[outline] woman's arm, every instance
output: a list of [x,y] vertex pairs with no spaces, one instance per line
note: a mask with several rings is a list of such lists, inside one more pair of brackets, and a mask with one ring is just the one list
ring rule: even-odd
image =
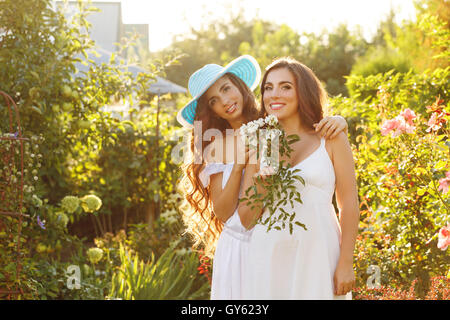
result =
[[[238,205],[240,187],[242,179],[242,172],[248,160],[248,150],[242,149],[245,147],[239,139],[232,138],[234,140],[229,140],[230,146],[233,154],[232,155],[235,161],[229,178],[224,188],[222,190],[222,185],[223,173],[211,175],[210,180],[210,193],[213,206],[213,210],[218,219],[225,223],[232,215],[236,209]],[[225,146],[223,140],[216,139],[213,143],[218,143],[214,146]],[[238,159],[239,152],[245,152],[244,159]],[[224,155],[226,154],[226,150],[224,150]]]
[[341,131],[331,143],[332,159],[334,167],[336,179],[336,199],[339,210],[339,217],[342,235],[341,237],[340,254],[334,277],[335,285],[335,294],[340,295],[345,294],[351,290],[355,283],[355,277],[353,269],[353,257],[359,222],[359,205],[354,161],[351,147],[346,134]]
[[225,223],[232,215],[236,209],[238,203],[240,186],[242,177],[242,170],[241,166],[234,165],[232,171],[228,180],[223,190],[222,185],[223,173],[211,175],[210,180],[210,188],[211,202],[212,200],[214,214],[216,215],[219,220]]
[[[247,204],[247,202],[240,202],[238,206],[238,212],[242,225],[247,229],[251,229],[254,225],[254,223],[258,217],[262,210],[262,206],[259,206],[252,209]],[[243,180],[243,184],[242,189],[244,193],[251,186],[255,185],[254,181],[254,177],[259,171],[259,165],[255,164],[250,164],[246,166],[244,175]],[[252,189],[247,197],[250,197],[254,193]],[[261,192],[260,188],[256,184],[258,192]]]

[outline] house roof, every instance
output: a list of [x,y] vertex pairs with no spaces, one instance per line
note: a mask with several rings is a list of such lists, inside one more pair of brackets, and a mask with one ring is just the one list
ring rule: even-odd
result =
[[[148,24],[123,24],[122,19],[121,2],[98,2],[92,1],[91,5],[100,9],[100,12],[93,12],[88,15],[87,19],[91,24],[89,34],[92,40],[94,40],[97,46],[96,50],[99,56],[92,54],[88,54],[88,58],[99,64],[109,64],[111,55],[118,49],[115,43],[120,43],[121,39],[127,32],[136,31],[141,35],[140,41],[148,49]],[[149,90],[153,94],[176,93],[186,93],[187,89],[161,77],[156,77],[156,82],[150,85]],[[66,16],[70,18],[77,10],[77,1],[69,1]],[[147,73],[148,71],[140,67],[130,65],[126,67],[135,77],[139,72]],[[82,72],[87,72],[90,67],[80,63],[76,63],[76,68]],[[57,4],[65,4],[61,1],[56,1]],[[82,56],[78,57],[84,60]]]
[[[149,92],[154,94],[177,93],[186,93],[187,89],[161,77],[155,76],[155,82],[151,84],[149,88]],[[101,48],[100,48],[95,51],[99,54],[95,55],[92,53],[88,54],[88,58],[100,66],[102,63],[109,64],[111,56],[113,53]],[[130,72],[136,77],[140,73],[148,73],[148,71],[138,66],[134,65],[129,65],[125,68]],[[87,72],[89,69],[89,63],[86,65],[78,61],[75,65],[78,70],[82,72]]]

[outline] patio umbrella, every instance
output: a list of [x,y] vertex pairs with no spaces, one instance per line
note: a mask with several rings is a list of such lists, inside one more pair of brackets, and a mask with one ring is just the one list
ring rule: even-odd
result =
[[[155,77],[155,82],[151,84],[148,90],[150,93],[160,95],[170,93],[186,93],[187,89],[168,80],[158,76]],[[95,55],[91,53],[88,54],[88,59],[89,59],[100,65],[103,63],[108,64],[110,63],[110,59],[113,53],[107,50],[101,48],[97,48],[96,51],[99,55]],[[148,73],[148,71],[138,66],[130,65],[126,69],[134,75],[132,76],[136,76],[140,73]],[[78,61],[75,65],[78,70],[86,73],[89,69],[89,64],[85,65]],[[77,56],[84,60],[82,55]]]

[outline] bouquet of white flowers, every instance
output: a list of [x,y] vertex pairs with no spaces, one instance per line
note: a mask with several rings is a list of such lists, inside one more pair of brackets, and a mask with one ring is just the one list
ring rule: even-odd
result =
[[[261,118],[250,122],[240,127],[240,133],[244,143],[248,145],[250,150],[256,150],[257,159],[260,159],[260,169],[266,167],[272,169],[273,174],[267,176],[264,180],[260,176],[256,178],[256,183],[261,185],[268,192],[262,193],[258,193],[256,186],[249,187],[245,192],[245,196],[239,200],[245,202],[253,209],[260,203],[269,212],[269,216],[263,219],[263,216],[259,217],[256,222],[267,226],[267,232],[272,229],[280,230],[289,226],[289,230],[292,235],[294,225],[302,227],[306,230],[306,226],[298,221],[294,221],[295,217],[295,211],[288,212],[282,207],[289,203],[294,209],[294,201],[302,203],[301,197],[300,193],[296,190],[295,184],[296,180],[300,181],[304,186],[304,179],[297,173],[302,170],[298,169],[291,170],[291,165],[279,160],[282,155],[288,158],[293,150],[289,145],[301,139],[296,135],[291,135],[287,136],[279,124],[277,119],[274,115],[270,115],[265,118]],[[249,196],[251,190],[253,190],[253,194]],[[277,207],[280,210],[276,213]]]

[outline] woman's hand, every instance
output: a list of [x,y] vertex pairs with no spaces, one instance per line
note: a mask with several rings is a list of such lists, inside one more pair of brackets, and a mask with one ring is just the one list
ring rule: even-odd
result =
[[326,139],[332,139],[336,137],[339,132],[344,131],[346,134],[348,129],[348,125],[346,121],[343,117],[339,116],[327,116],[322,119],[319,123],[312,125],[315,127],[315,131],[320,133],[320,135]]
[[234,137],[234,164],[233,169],[241,171],[249,164],[258,165],[259,163],[256,156],[256,150],[252,149],[242,141],[240,134],[236,137]]
[[345,262],[339,259],[334,275],[334,286],[335,290],[334,295],[344,295],[351,291],[355,285],[356,281],[352,263],[350,262]]
[[266,166],[268,167],[263,167],[259,169],[259,171],[252,177],[255,179],[259,177],[261,177],[263,181],[269,176],[275,174],[275,170],[270,166]]

